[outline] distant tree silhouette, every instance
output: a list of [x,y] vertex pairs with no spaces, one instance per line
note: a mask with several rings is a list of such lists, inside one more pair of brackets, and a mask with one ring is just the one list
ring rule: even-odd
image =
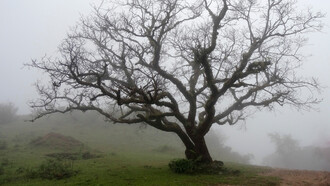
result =
[[12,122],[16,118],[16,114],[18,109],[15,107],[13,103],[0,103],[0,124],[6,124]]
[[274,134],[270,134],[269,136],[271,140],[275,145],[276,149],[274,153],[266,157],[264,161],[267,165],[278,167],[296,169],[302,169],[321,170],[330,171],[330,147],[323,147],[311,146],[301,147],[297,140],[293,139],[290,135],[280,135],[276,133]]

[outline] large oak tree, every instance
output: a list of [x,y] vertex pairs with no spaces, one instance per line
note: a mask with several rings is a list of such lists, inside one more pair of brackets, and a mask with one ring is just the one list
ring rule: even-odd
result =
[[185,154],[188,159],[199,159],[204,163],[212,162],[204,137],[213,125],[233,125],[249,116],[251,112],[265,108],[273,109],[275,105],[289,104],[298,107],[306,107],[318,101],[311,96],[300,95],[306,90],[319,89],[316,81],[298,76],[296,72],[303,59],[299,49],[304,45],[306,33],[320,30],[322,14],[313,12],[309,9],[301,9],[291,0],[120,0],[107,2],[103,2],[101,6],[95,7],[92,15],[82,18],[78,25],[72,30],[59,48],[60,57],[49,57],[33,61],[30,66],[40,69],[49,75],[49,82],[40,82],[36,85],[41,98],[30,104],[37,111],[34,120],[52,113],[63,113],[75,110],[85,111],[90,110],[96,111],[115,123],[132,124],[144,123],[163,131],[176,133],[185,145]]

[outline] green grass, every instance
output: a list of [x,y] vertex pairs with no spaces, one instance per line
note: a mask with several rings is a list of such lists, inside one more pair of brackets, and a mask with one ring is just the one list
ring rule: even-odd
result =
[[[103,154],[101,158],[85,160],[77,160],[73,162],[74,169],[80,170],[76,176],[67,179],[59,180],[31,179],[26,178],[24,173],[18,174],[17,171],[20,167],[29,168],[34,168],[40,164],[40,160],[46,159],[39,156],[35,154],[24,156],[24,154],[13,156],[9,159],[10,165],[5,167],[5,174],[0,177],[5,182],[4,185],[29,185],[33,186],[42,185],[214,185],[219,184],[246,185],[279,185],[279,179],[272,177],[264,177],[257,174],[267,170],[267,168],[244,165],[232,163],[226,163],[225,168],[233,170],[238,170],[242,173],[238,175],[229,174],[217,175],[184,175],[176,174],[170,171],[167,165],[172,157],[162,154],[144,154],[138,153],[112,154]],[[14,152],[10,152],[6,155],[15,154]],[[1,156],[2,160],[7,156]],[[44,153],[40,151],[38,153]]]
[[[279,185],[280,178],[261,176],[260,173],[269,171],[269,168],[225,162],[225,168],[229,170],[237,170],[241,173],[237,175],[224,173],[217,175],[194,175],[176,174],[170,171],[168,164],[172,159],[183,158],[183,151],[176,151],[180,146],[172,146],[172,141],[176,141],[170,136],[162,136],[158,133],[154,134],[148,130],[143,132],[142,137],[136,136],[134,127],[125,127],[121,128],[116,126],[111,128],[105,128],[101,125],[97,126],[86,126],[66,124],[57,125],[47,123],[46,125],[43,120],[40,124],[21,123],[4,126],[0,126],[0,140],[5,140],[8,148],[0,150],[0,185],[48,186],[57,185],[82,185],[105,186],[112,185],[116,186],[125,185],[153,185],[157,186],[166,185],[177,185],[181,186],[188,185],[216,185],[220,184],[237,185]],[[88,146],[85,150],[101,155],[99,158],[89,159],[78,159],[73,161],[73,169],[78,170],[78,174],[72,177],[61,180],[49,180],[38,178],[31,179],[26,176],[26,169],[36,170],[47,158],[45,154],[57,152],[64,152],[58,149],[40,148],[33,147],[28,143],[33,139],[49,132],[53,131],[72,136],[80,140]]]

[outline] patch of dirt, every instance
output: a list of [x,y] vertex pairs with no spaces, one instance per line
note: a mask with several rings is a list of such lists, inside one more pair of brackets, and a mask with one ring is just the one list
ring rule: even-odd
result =
[[268,176],[273,176],[281,178],[281,186],[330,186],[330,172],[322,171],[316,171],[296,170],[276,169],[271,169],[271,170],[264,173],[261,175]]
[[63,149],[67,150],[72,149],[79,148],[83,146],[84,146],[84,144],[78,140],[77,140],[72,137],[68,136],[64,136],[64,135],[52,132],[50,133],[49,133],[44,136],[38,138],[30,142],[34,146],[46,147],[49,148],[59,149]]

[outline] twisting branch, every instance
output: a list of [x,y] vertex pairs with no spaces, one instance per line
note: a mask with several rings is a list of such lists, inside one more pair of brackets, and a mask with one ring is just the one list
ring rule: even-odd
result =
[[[312,79],[308,80],[297,76],[296,70],[302,63],[302,56],[299,52],[305,41],[303,34],[314,31],[319,31],[322,27],[320,20],[324,14],[314,13],[309,9],[303,13],[292,0],[245,0],[235,1],[223,0],[219,1],[205,0],[192,1],[184,0],[119,0],[111,2],[112,7],[95,7],[93,15],[81,19],[80,23],[68,36],[59,48],[61,56],[57,58],[45,57],[40,60],[33,60],[30,66],[47,73],[49,77],[48,87],[44,85],[45,81],[36,84],[40,98],[30,104],[37,112],[32,121],[49,114],[68,112],[72,110],[95,111],[116,123],[124,123],[133,124],[142,122],[161,130],[176,133],[186,146],[186,157],[193,158],[203,155],[203,161],[211,161],[206,147],[204,137],[213,124],[227,124],[234,125],[249,116],[247,110],[272,108],[276,105],[292,105],[298,108],[306,107],[319,102],[313,95],[314,90],[320,89],[318,83]],[[299,98],[297,94],[306,90],[313,93],[307,99]]]

